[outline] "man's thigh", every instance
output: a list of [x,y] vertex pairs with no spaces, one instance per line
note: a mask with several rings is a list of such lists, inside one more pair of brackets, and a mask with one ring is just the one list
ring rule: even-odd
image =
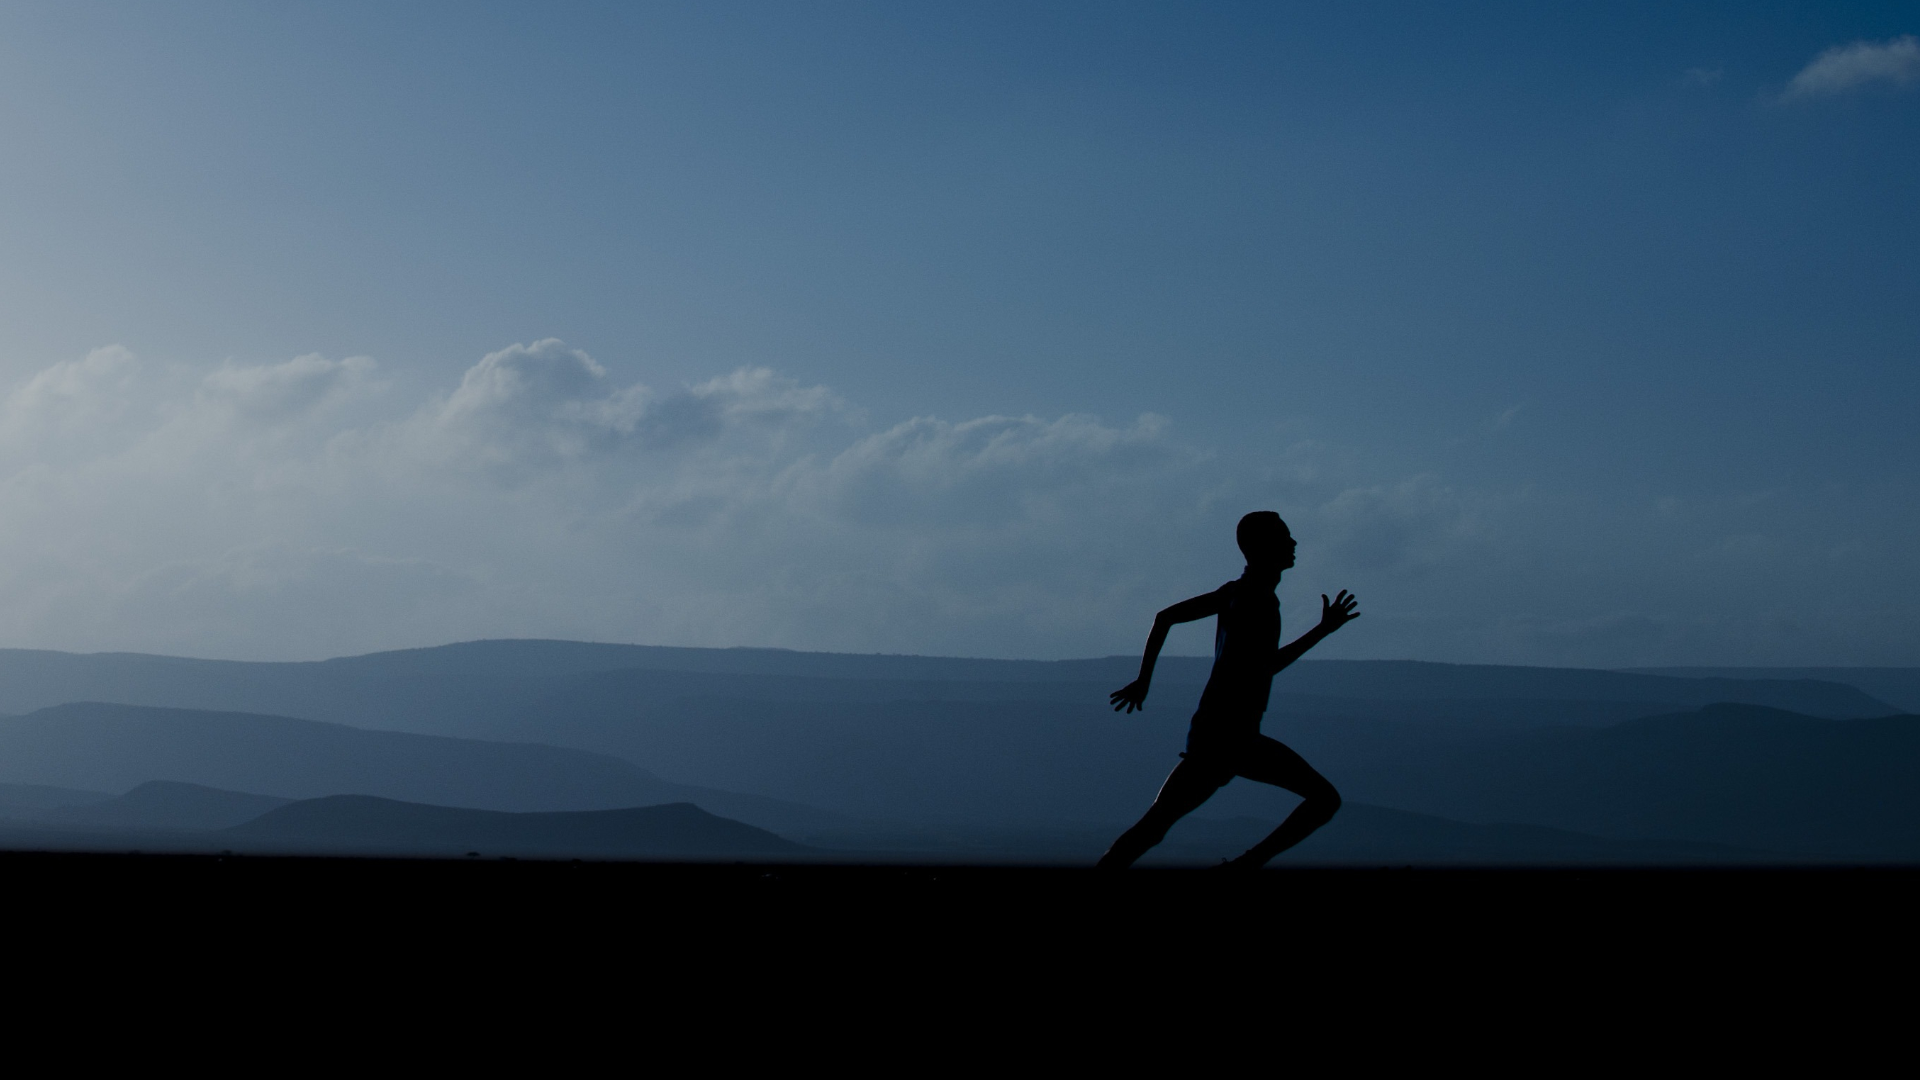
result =
[[1236,775],[1232,770],[1213,763],[1197,761],[1192,757],[1183,755],[1183,759],[1167,777],[1156,797],[1154,810],[1182,815],[1198,807]]
[[1332,785],[1296,752],[1279,741],[1263,735],[1257,737],[1244,747],[1236,762],[1235,775],[1283,788],[1305,797],[1334,791]]

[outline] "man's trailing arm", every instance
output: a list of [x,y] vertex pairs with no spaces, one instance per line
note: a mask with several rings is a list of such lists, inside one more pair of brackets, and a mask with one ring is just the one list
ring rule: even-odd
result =
[[1157,660],[1172,626],[1220,614],[1222,603],[1219,591],[1191,598],[1171,606],[1157,613],[1144,653],[1139,676],[1134,682],[1110,695],[1110,702],[1115,710],[1130,713],[1143,707]]

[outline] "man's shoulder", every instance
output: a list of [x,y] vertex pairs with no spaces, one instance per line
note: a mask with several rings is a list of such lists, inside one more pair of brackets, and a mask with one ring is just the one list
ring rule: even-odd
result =
[[1261,587],[1250,583],[1243,576],[1223,584],[1214,595],[1232,598],[1265,599],[1277,605],[1278,601],[1277,591]]

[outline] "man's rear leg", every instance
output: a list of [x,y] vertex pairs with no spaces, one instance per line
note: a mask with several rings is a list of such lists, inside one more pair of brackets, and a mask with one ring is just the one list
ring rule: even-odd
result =
[[1341,797],[1331,783],[1288,746],[1263,736],[1246,768],[1240,770],[1238,775],[1284,788],[1302,796],[1303,800],[1276,829],[1264,839],[1227,865],[1237,868],[1258,869],[1280,853],[1296,845],[1331,820],[1341,807]]
[[1097,863],[1099,869],[1125,869],[1164,839],[1168,831],[1181,818],[1204,803],[1216,791],[1231,779],[1231,774],[1197,765],[1189,758],[1174,769],[1162,786],[1154,802],[1141,820],[1119,837]]

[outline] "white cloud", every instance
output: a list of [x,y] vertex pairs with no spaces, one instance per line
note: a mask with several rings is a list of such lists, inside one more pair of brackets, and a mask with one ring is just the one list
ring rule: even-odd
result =
[[364,356],[335,361],[311,354],[277,365],[242,366],[229,363],[203,377],[197,397],[205,405],[229,411],[234,417],[269,424],[280,423],[321,413],[352,401],[377,395],[384,387],[376,379],[376,363]]
[[1826,49],[1792,79],[1785,93],[1787,99],[1833,95],[1872,83],[1885,83],[1904,87],[1920,80],[1920,39],[1908,35],[1882,42],[1858,42]]
[[[0,645],[258,658],[306,658],[501,636],[1002,656],[1094,655],[1138,649],[1152,611],[1239,573],[1232,524],[1250,508],[1279,509],[1301,540],[1300,564],[1282,587],[1291,629],[1317,613],[1319,592],[1355,588],[1369,619],[1323,653],[1518,662],[1683,662],[1845,660],[1852,641],[1881,641],[1873,657],[1900,663],[1920,646],[1908,615],[1919,585],[1904,551],[1882,544],[1836,559],[1837,544],[1860,539],[1844,515],[1788,491],[1754,499],[1688,500],[1683,513],[1611,508],[1566,491],[1487,493],[1430,472],[1400,479],[1355,465],[1340,448],[1305,440],[1216,450],[1192,444],[1164,417],[925,416],[874,425],[834,392],[755,367],[674,388],[621,379],[586,353],[544,340],[488,354],[444,393],[408,399],[371,359],[305,356],[275,364],[153,365],[116,346],[53,365],[0,396]],[[1847,615],[1816,624],[1822,645],[1770,628],[1802,625],[1845,595]],[[1176,650],[1205,651],[1204,632],[1176,638]],[[1920,505],[1897,491],[1875,505]]]
[[592,357],[553,338],[489,354],[465,374],[458,389],[420,409],[405,425],[404,435],[416,449],[443,460],[457,459],[506,472],[522,473],[596,457],[648,454],[710,446],[734,435],[778,441],[839,408],[839,401],[823,388],[806,388],[762,368],[751,368],[676,391],[659,392],[640,384],[619,387]]
[[486,355],[452,389],[418,404],[402,401],[371,359],[304,356],[279,364],[157,368],[116,346],[49,367],[0,399],[0,642],[17,645],[144,649],[233,656],[311,656],[493,635],[540,635],[704,643],[996,651],[986,642],[1054,650],[1104,612],[1113,552],[1132,542],[1135,562],[1156,557],[1150,545],[1192,527],[1167,507],[1192,508],[1196,455],[1151,415],[1117,426],[1088,416],[912,420],[874,431],[836,394],[754,367],[676,389],[621,382],[587,354],[550,339]]
[[987,528],[1039,518],[1053,523],[1077,508],[1064,503],[1123,497],[1147,476],[1192,463],[1192,454],[1168,444],[1166,421],[1149,413],[1125,428],[1110,427],[1091,417],[1072,415],[1051,421],[994,416],[958,423],[927,417],[914,419],[857,441],[803,481],[833,512],[869,524]]
[[1419,572],[1451,561],[1463,548],[1482,536],[1486,528],[1458,493],[1424,474],[1393,484],[1348,488],[1315,509],[1312,518],[1343,567],[1361,571]]

